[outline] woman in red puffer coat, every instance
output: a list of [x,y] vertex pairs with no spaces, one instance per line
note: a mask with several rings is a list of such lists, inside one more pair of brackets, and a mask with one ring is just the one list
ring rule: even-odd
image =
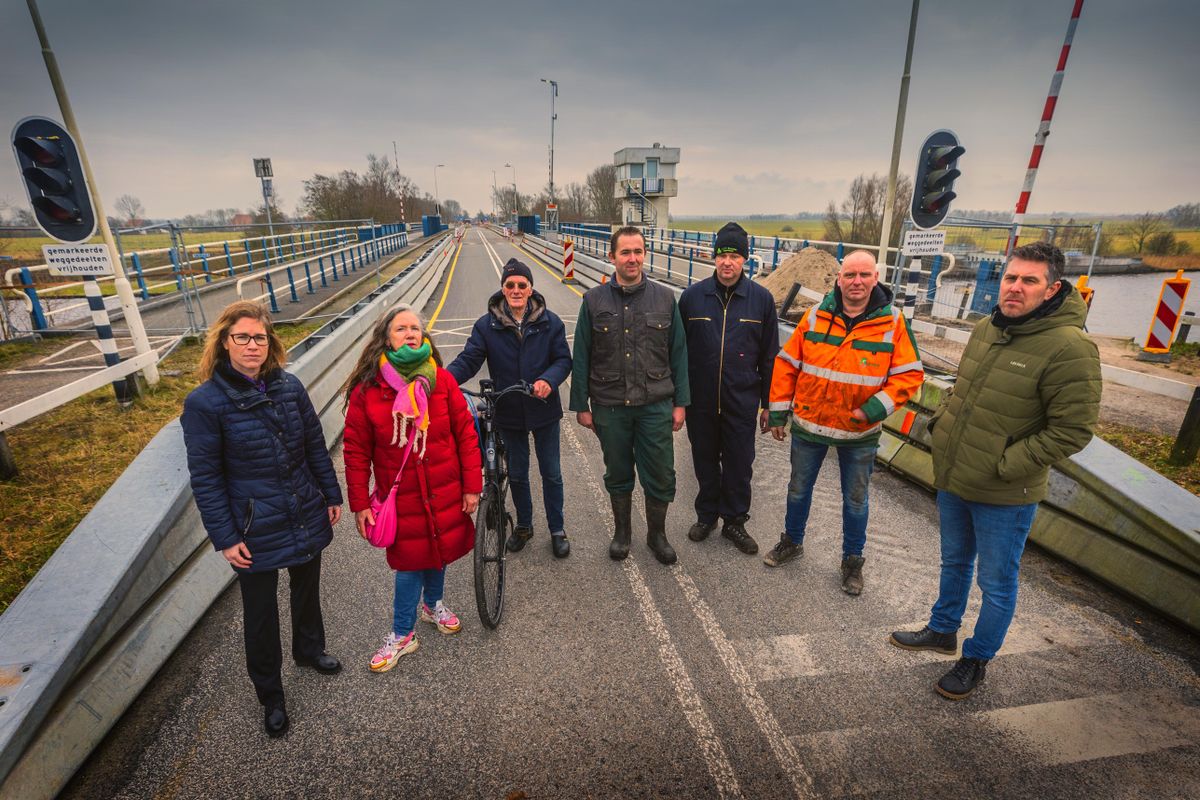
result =
[[454,377],[442,368],[441,357],[425,333],[422,321],[410,307],[400,304],[387,311],[378,322],[346,386],[347,409],[343,451],[350,507],[361,535],[366,536],[366,525],[375,523],[370,507],[372,473],[378,497],[385,498],[398,472],[396,539],[386,551],[388,564],[395,572],[393,627],[370,662],[371,671],[386,672],[403,656],[418,648],[414,629],[417,613],[444,634],[455,634],[462,625],[442,600],[446,566],[471,551],[474,539],[474,514],[482,487],[480,450],[471,413]]

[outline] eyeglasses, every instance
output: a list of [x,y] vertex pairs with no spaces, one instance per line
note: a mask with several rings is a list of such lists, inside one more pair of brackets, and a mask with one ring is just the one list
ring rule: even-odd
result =
[[261,334],[251,335],[247,333],[233,333],[228,337],[236,344],[240,346],[248,345],[252,340],[256,345],[265,346],[269,344],[269,338],[267,334]]
[[503,285],[503,289],[513,290],[511,289],[523,290],[529,288],[530,284],[526,282],[507,281]]

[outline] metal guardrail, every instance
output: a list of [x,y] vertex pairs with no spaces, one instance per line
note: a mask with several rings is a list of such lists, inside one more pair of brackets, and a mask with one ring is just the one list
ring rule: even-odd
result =
[[[98,502],[0,618],[0,798],[53,798],[218,596],[233,579],[233,573],[208,541],[191,494],[179,419],[166,425]],[[320,416],[329,446],[342,435],[342,418],[338,392],[356,361],[346,356],[370,330],[380,311],[401,299],[421,306],[436,288],[450,260],[451,249],[439,241],[414,263],[301,343],[291,371],[303,381]]]

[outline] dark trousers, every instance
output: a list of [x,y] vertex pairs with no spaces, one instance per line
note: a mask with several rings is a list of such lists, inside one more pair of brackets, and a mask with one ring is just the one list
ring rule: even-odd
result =
[[687,414],[687,430],[699,490],[695,502],[698,522],[713,523],[719,518],[728,520],[748,514],[751,503],[751,485],[757,429],[757,413],[743,415],[709,412],[694,412],[689,408]]
[[674,500],[676,485],[675,480],[671,399],[641,406],[617,407],[593,406],[594,427],[601,445],[606,471],[604,477],[606,489],[610,495],[632,494],[634,488],[635,468],[646,496],[668,504]]
[[542,481],[543,504],[550,533],[559,533],[564,531],[564,488],[560,463],[560,420],[530,431],[501,428],[500,432],[505,446],[510,487],[517,515],[516,525],[532,529],[533,521],[533,506],[529,476],[530,466],[529,435],[533,435],[539,470]]
[[[282,703],[284,696],[281,676],[282,656],[280,635],[278,597],[278,569],[256,573],[238,573],[244,612],[244,634],[248,672],[260,702],[266,707]],[[325,651],[325,635],[320,607],[319,586],[321,556],[319,552],[307,563],[289,568],[290,606],[292,625],[292,654],[295,659],[305,660],[314,658]]]

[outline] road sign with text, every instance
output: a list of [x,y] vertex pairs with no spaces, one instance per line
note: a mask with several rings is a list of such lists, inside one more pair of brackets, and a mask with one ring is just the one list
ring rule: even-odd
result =
[[903,245],[903,255],[910,256],[924,256],[939,255],[945,252],[945,246],[946,230],[910,230],[906,232]]
[[65,245],[42,245],[45,262],[51,274],[65,276],[101,276],[113,274],[113,263],[107,244],[79,244]]

